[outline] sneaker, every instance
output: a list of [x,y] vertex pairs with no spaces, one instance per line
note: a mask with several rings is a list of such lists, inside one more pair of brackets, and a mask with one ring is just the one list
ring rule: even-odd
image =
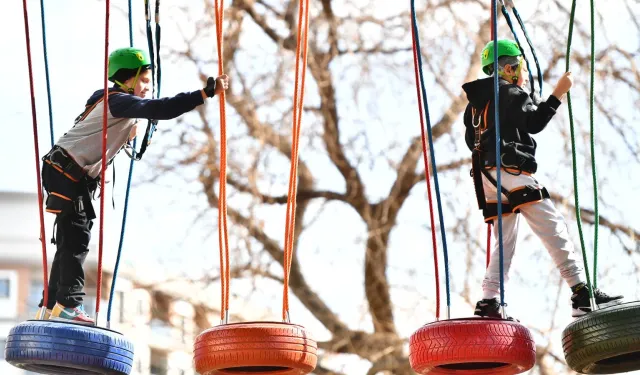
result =
[[477,302],[474,313],[474,315],[485,317],[502,319],[502,316],[500,312],[500,305],[496,297],[491,299],[483,299]]
[[52,311],[51,309],[46,309],[44,314],[44,318],[41,317],[42,308],[39,308],[35,316],[35,320],[46,320],[50,319],[50,318]]
[[[572,317],[579,317],[588,314],[591,310],[589,291],[589,288],[584,284],[582,284],[572,288],[574,294],[571,296],[572,306]],[[596,288],[594,291],[595,302],[598,308],[604,308],[616,305],[622,303],[623,295],[611,296],[603,292]]]
[[75,307],[66,307],[60,304],[61,303],[56,303],[51,313],[50,320],[66,322],[71,322],[86,325],[95,325],[95,321],[90,317],[85,312],[82,305]]

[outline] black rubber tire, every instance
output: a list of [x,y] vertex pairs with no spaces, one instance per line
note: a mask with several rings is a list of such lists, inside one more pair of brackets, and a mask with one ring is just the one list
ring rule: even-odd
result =
[[132,370],[134,352],[133,344],[120,333],[100,327],[93,327],[76,324],[44,320],[30,320],[21,323],[12,328],[8,336],[5,351],[5,360],[14,366],[26,370],[44,374],[65,375],[69,374],[80,375],[117,375],[130,374]]
[[569,367],[577,372],[587,374],[610,374],[627,372],[640,369],[640,301],[621,304],[595,311],[577,319],[565,328],[562,337],[562,341],[565,358]]

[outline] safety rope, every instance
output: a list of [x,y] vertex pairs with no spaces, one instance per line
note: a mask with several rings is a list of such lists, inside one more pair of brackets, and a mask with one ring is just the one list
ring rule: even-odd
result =
[[102,271],[103,250],[104,228],[104,214],[105,180],[105,175],[107,164],[106,156],[107,136],[108,102],[109,98],[108,91],[108,67],[109,45],[109,30],[110,8],[110,0],[106,0],[105,5],[105,46],[104,51],[105,55],[104,62],[104,90],[103,109],[102,147],[101,170],[100,187],[102,192],[100,195],[100,214],[99,237],[99,243],[98,266],[95,318],[96,326],[98,323],[99,312],[101,299]]
[[[30,92],[32,119],[34,142],[34,147],[36,170],[38,194],[40,229],[40,240],[42,248],[43,270],[44,289],[43,296],[43,302],[42,309],[45,310],[48,304],[48,266],[46,248],[44,215],[43,211],[43,197],[41,177],[38,134],[37,127],[37,116],[35,98],[34,82],[33,75],[28,18],[27,0],[23,0],[23,7],[26,47],[28,63],[28,70],[30,86]],[[44,313],[40,313],[40,317],[44,320]]]
[[[496,172],[497,207],[498,237],[500,268],[500,295],[503,318],[506,317],[504,311],[505,302],[504,291],[504,254],[502,226],[502,202],[501,191],[502,193],[501,176],[501,165],[497,165]],[[501,155],[501,141],[499,111],[499,87],[498,62],[498,58],[493,58],[493,71],[497,73],[493,75],[494,81],[494,115],[495,121],[496,155]],[[498,12],[498,5],[497,0],[492,0],[491,31],[493,42],[493,56],[498,56],[497,20]]]
[[[228,322],[229,307],[230,283],[229,247],[228,240],[227,207],[226,183],[227,181],[227,150],[225,94],[223,89],[219,97],[220,125],[220,161],[218,222],[220,261],[221,287],[221,320],[224,324]],[[224,0],[214,0],[217,44],[218,66],[218,76],[224,75],[223,38]]]
[[[128,178],[126,190],[124,206],[119,243],[114,269],[111,288],[110,289],[110,293],[107,314],[107,320],[106,324],[107,328],[110,328],[111,320],[111,316],[117,278],[120,264],[123,245],[126,225],[126,221],[128,208],[131,184],[134,165],[134,159],[130,159]],[[133,33],[132,10],[132,0],[128,0],[128,10],[129,32],[129,46],[133,48]],[[133,139],[133,150],[136,146],[136,138]]]
[[[152,82],[152,98],[160,98],[160,80],[161,76],[160,65],[161,60],[160,55],[160,36],[159,11],[160,7],[159,0],[156,0],[155,11],[156,35],[156,51],[154,51],[153,35],[151,25],[151,13],[149,0],[145,0],[146,33],[150,59],[151,60]],[[136,152],[134,145],[131,158],[137,161],[141,160],[156,129],[158,121],[153,119],[149,119],[147,125],[142,141],[141,147],[139,152]],[[156,64],[158,71],[158,75],[157,82],[158,90],[156,93]]]
[[50,79],[49,70],[47,49],[46,32],[45,11],[44,0],[40,0],[41,10],[42,37],[43,45],[43,51],[45,72],[47,93],[48,111],[50,130],[50,138],[51,146],[53,149],[54,143],[55,145],[54,136],[53,117],[52,110],[52,104],[50,84]]
[[[415,8],[415,0],[411,0],[412,27],[414,36],[415,46],[415,50],[414,55],[417,56],[418,68],[425,113],[429,146],[431,161],[431,169],[433,174],[436,198],[439,216],[441,234],[444,257],[446,290],[447,304],[447,319],[450,319],[450,309],[451,305],[450,290],[449,263],[444,220],[439,185],[433,140],[426,87],[423,74],[420,41],[417,19]],[[423,136],[423,147],[426,147]]]
[[309,0],[299,2],[295,77],[293,113],[292,140],[291,159],[285,228],[285,233],[283,261],[284,269],[283,292],[283,304],[282,317],[283,321],[290,321],[288,293],[289,285],[289,280],[293,256],[295,228],[295,220],[297,193],[297,172],[299,149],[299,142],[303,109],[304,93],[308,51],[309,9]]
[[[157,94],[157,98],[161,97],[160,96],[161,88],[161,63],[160,52],[161,38],[160,15],[160,0],[156,0],[155,11],[155,29],[156,47],[157,51],[156,55],[157,75],[157,85],[158,89]],[[152,131],[149,137],[151,137],[153,132]]]
[[[528,34],[526,27],[515,6],[513,6],[512,10],[517,20],[520,25],[526,40],[529,46],[536,65],[538,75],[538,79],[540,90],[540,95],[542,98],[543,79],[543,75],[535,49]],[[531,74],[531,70],[529,67],[529,63],[527,60],[527,66],[529,71],[530,81],[533,82],[533,79]],[[536,92],[532,84],[532,93]],[[525,58],[526,61],[526,55]]]
[[529,75],[529,80],[531,87],[531,92],[534,93],[535,91],[535,82],[533,79],[529,61],[526,55],[525,51],[520,42],[516,32],[513,25],[512,21],[506,9],[506,6],[503,5],[501,8],[503,16],[504,16],[506,21],[519,48],[524,58],[527,68]]
[[440,320],[440,294],[439,271],[437,255],[437,241],[432,196],[427,151],[423,111],[421,92],[420,91],[418,60],[418,50],[416,47],[416,38],[415,29],[412,27],[413,52],[414,66],[417,100],[418,104],[421,128],[421,135],[423,155],[423,159],[425,171],[425,177],[427,185],[427,191],[430,215],[430,219],[432,242],[434,263],[435,275],[436,299],[436,319]]
[[501,10],[517,44],[525,60],[529,74],[529,79],[531,86],[531,94],[535,93],[535,81],[533,80],[532,71],[530,67],[530,63],[526,55],[525,51],[520,42],[508,12],[506,8],[511,7],[512,10],[522,30],[526,40],[530,48],[536,65],[538,76],[538,80],[540,88],[540,96],[542,96],[543,76],[535,50],[527,31],[525,24],[519,14],[512,0],[510,1],[506,1],[500,0],[502,5]]
[[[572,163],[573,177],[574,197],[576,217],[586,276],[586,281],[590,295],[593,304],[594,297],[591,285],[586,248],[583,233],[579,199],[579,195],[577,171],[577,160],[575,140],[575,134],[573,112],[570,90],[567,95],[570,129],[570,134],[572,150]],[[594,127],[593,118],[594,72],[595,59],[594,52],[594,33],[595,29],[594,10],[594,5],[593,0],[591,0],[591,81],[590,104],[591,138],[592,166],[594,186],[595,237],[594,250],[594,258],[597,262],[597,237],[599,222],[597,184],[595,162],[595,157],[594,136],[593,131]],[[571,47],[576,7],[576,0],[573,0],[570,17],[566,57],[565,56],[566,64],[565,71],[569,71]],[[597,274],[594,262],[594,288],[596,284],[595,277]]]

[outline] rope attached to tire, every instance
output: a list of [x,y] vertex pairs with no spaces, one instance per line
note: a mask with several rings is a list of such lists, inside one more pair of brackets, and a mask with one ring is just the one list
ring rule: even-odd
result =
[[[437,170],[430,117],[429,112],[427,92],[422,67],[422,60],[419,33],[415,8],[415,0],[411,0],[412,34],[413,38],[414,62],[417,66],[421,90],[424,101],[424,105],[431,162],[437,204],[440,224],[440,229],[442,240],[445,271],[445,280],[447,304],[447,319],[450,319],[450,309],[451,305],[449,267],[448,252],[442,207]],[[424,125],[422,121],[422,113],[421,115],[422,139],[424,152],[426,148],[424,134]],[[438,290],[439,284],[435,283]],[[430,178],[427,174],[427,182]],[[417,101],[420,103],[420,96]],[[432,229],[434,227],[432,219]],[[437,268],[437,258],[435,262]]]
[[413,26],[411,27],[412,33],[414,66],[417,98],[421,127],[422,152],[425,171],[425,178],[427,186],[427,191],[430,215],[430,221],[434,263],[436,298],[436,320],[440,320],[440,294],[439,271],[437,255],[437,241],[432,197],[428,158],[423,113],[420,79],[419,59],[418,56],[419,52],[417,46],[416,30]]
[[30,91],[31,109],[33,132],[35,160],[37,181],[39,211],[40,229],[40,234],[39,239],[41,243],[42,250],[44,287],[42,312],[40,314],[41,318],[45,316],[44,312],[48,303],[48,266],[46,249],[45,230],[44,216],[43,197],[42,184],[40,170],[40,164],[37,118],[33,72],[30,41],[27,0],[23,0],[23,10],[25,33],[27,57],[29,81],[30,85]]
[[[110,293],[107,314],[107,320],[106,325],[108,329],[111,324],[111,316],[117,278],[122,254],[128,209],[132,178],[135,159],[130,158],[129,168],[122,219],[120,236],[112,280],[112,284],[110,289]],[[132,0],[128,0],[129,47],[133,47],[133,32],[132,9]],[[135,150],[137,136],[133,141],[133,149]]]
[[[232,373],[247,374],[298,375],[308,374],[315,369],[317,362],[317,343],[302,326],[289,323],[288,283],[293,256],[296,193],[297,189],[297,167],[303,100],[307,53],[309,0],[304,0],[299,3],[299,11],[296,56],[296,74],[293,110],[292,147],[286,222],[283,267],[284,276],[282,322],[250,322],[229,324],[229,293],[230,275],[227,220],[226,189],[226,177],[227,159],[225,98],[224,90],[220,96],[220,177],[218,215],[218,225],[220,253],[221,291],[221,324],[205,331],[196,338],[194,346],[194,365],[197,372],[203,374],[227,374]],[[215,13],[218,61],[218,75],[223,75],[223,0],[215,0]],[[299,83],[300,68],[302,68],[302,76]]]

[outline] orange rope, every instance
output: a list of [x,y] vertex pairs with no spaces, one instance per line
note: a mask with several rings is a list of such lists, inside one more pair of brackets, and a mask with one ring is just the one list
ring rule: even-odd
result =
[[[307,61],[308,43],[309,7],[309,0],[305,0],[299,5],[297,42],[293,115],[291,162],[286,216],[285,233],[284,258],[283,262],[284,274],[283,303],[282,320],[288,320],[289,303],[288,296],[288,286],[293,254],[295,226],[295,218],[297,191],[297,174],[299,143],[303,105],[304,91]],[[300,68],[301,48],[302,50],[302,72],[300,75]],[[304,35],[302,31],[303,21],[304,16]]]
[[[226,130],[225,94],[223,90],[219,95],[220,113],[220,169],[218,222],[220,257],[221,291],[221,320],[226,321],[226,314],[229,309],[229,287],[230,281],[229,258],[227,215],[226,190],[226,176],[227,160],[226,147],[227,145]],[[224,8],[224,4],[223,0],[215,0],[215,14],[217,41],[218,67],[218,76],[223,75],[223,37],[222,28]]]

